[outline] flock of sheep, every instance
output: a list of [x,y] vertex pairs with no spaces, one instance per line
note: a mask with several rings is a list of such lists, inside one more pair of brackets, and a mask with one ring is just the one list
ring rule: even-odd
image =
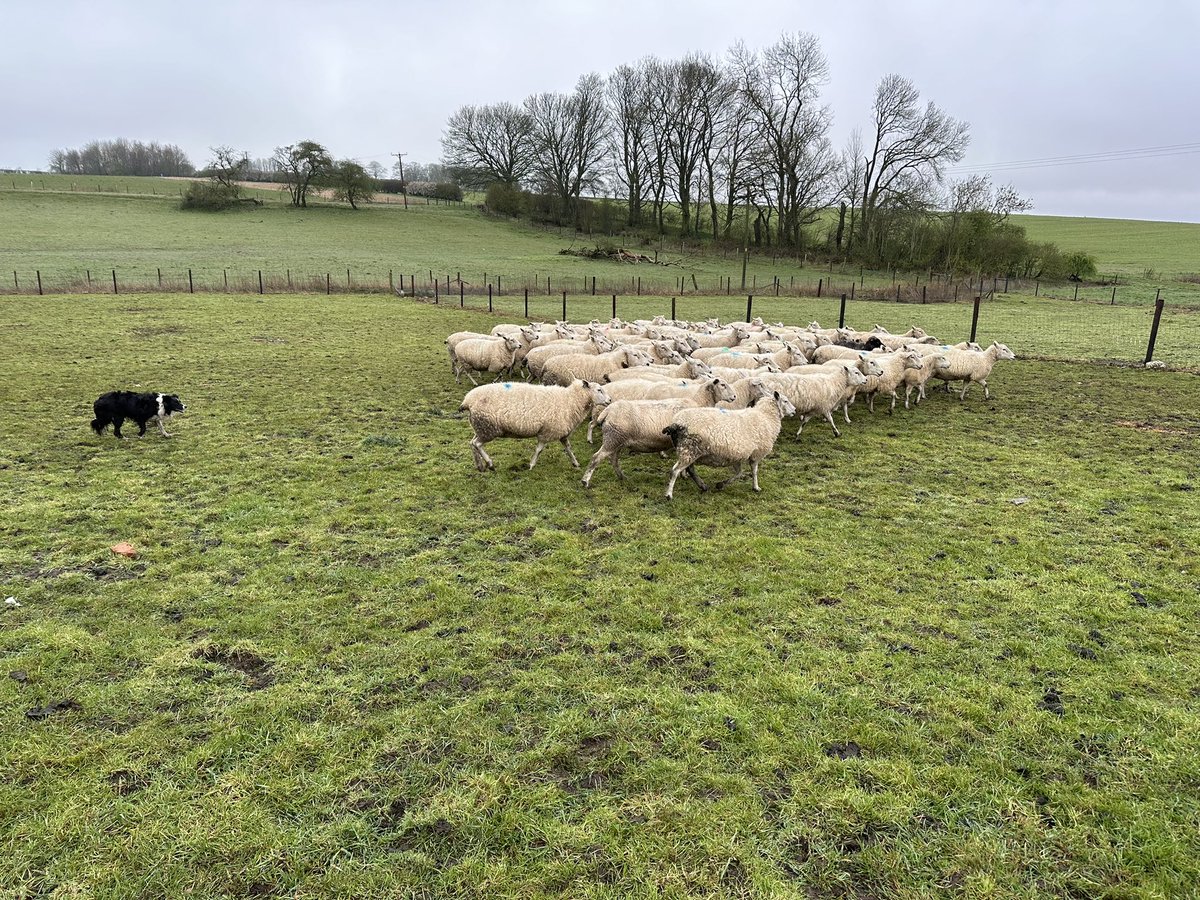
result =
[[[987,379],[996,361],[1016,358],[1006,345],[994,343],[986,349],[968,342],[947,346],[917,327],[897,336],[876,325],[870,332],[822,328],[815,322],[803,328],[754,322],[680,322],[657,318],[651,321],[540,325],[497,325],[490,334],[458,332],[446,339],[452,370],[458,382],[465,373],[474,385],[461,404],[474,431],[470,444],[478,470],[495,469],[484,445],[500,437],[536,438],[531,470],[547,443],[560,441],[573,466],[580,467],[568,438],[588,418],[588,443],[599,425],[602,443],[584,472],[583,485],[589,487],[597,466],[608,460],[621,479],[620,454],[676,451],[665,494],[669,500],[680,473],[689,476],[703,492],[708,488],[695,471],[696,464],[732,468],[731,476],[717,484],[718,489],[739,478],[748,463],[755,492],[759,491],[758,464],[772,451],[785,417],[798,416],[797,438],[810,418],[824,418],[840,436],[833,414],[839,409],[849,424],[849,405],[861,394],[872,413],[877,394],[890,399],[888,413],[894,410],[903,387],[905,408],[924,399],[927,381],[962,382],[961,401],[972,383],[979,383],[989,399]],[[511,377],[524,367],[526,380],[477,384],[476,372]]]

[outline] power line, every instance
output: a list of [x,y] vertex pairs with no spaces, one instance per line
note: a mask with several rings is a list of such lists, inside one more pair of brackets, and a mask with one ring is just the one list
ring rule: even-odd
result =
[[1002,162],[987,164],[977,164],[952,167],[947,170],[952,173],[970,173],[992,171],[1007,171],[1075,165],[1087,163],[1163,158],[1200,153],[1200,142],[1108,151]]

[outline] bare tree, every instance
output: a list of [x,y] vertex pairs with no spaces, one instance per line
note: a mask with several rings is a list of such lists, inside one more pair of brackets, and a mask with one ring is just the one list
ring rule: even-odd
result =
[[802,226],[812,223],[827,200],[836,161],[827,137],[831,121],[830,109],[816,105],[819,91],[828,79],[828,64],[814,35],[798,33],[782,35],[777,42],[758,53],[747,51],[744,46],[734,46],[733,57],[740,71],[741,89],[757,120],[761,136],[761,166],[770,171],[778,212],[778,242],[783,245],[800,246]]
[[634,227],[641,225],[643,215],[642,206],[647,194],[652,152],[651,137],[651,100],[648,88],[646,65],[620,65],[607,81],[607,95],[612,144],[613,170],[616,182],[622,187],[627,198],[627,223]]
[[582,76],[573,94],[551,93],[534,94],[525,100],[525,109],[532,122],[533,152],[533,171],[540,181],[543,190],[557,198],[562,220],[577,218],[578,200],[583,190],[593,188],[600,183],[604,156],[607,120],[603,94],[603,83],[597,74]]
[[387,173],[386,167],[376,160],[371,160],[365,167],[368,174],[373,178],[378,180],[384,178]]
[[842,253],[844,243],[847,256],[852,252],[855,232],[858,192],[864,178],[865,162],[862,147],[862,136],[860,130],[854,129],[847,140],[846,146],[839,158],[835,180],[834,200],[838,205],[838,220],[834,242],[837,252]]
[[884,206],[910,208],[928,205],[929,195],[942,181],[946,165],[961,160],[969,140],[969,124],[950,116],[930,102],[923,110],[919,107],[920,94],[912,82],[901,76],[893,74],[884,77],[877,86],[873,105],[874,131],[871,147],[865,156],[860,187],[860,213],[859,230],[867,246],[877,246],[883,237],[873,233],[877,211]]
[[494,181],[513,186],[520,184],[532,171],[531,119],[527,110],[506,102],[483,106],[468,105],[460,108],[450,118],[442,138],[444,164],[454,171],[461,183],[474,187],[485,187]]
[[296,144],[275,148],[273,159],[279,166],[292,198],[293,206],[307,207],[307,194],[311,185],[332,169],[333,161],[326,148],[316,142],[305,140]]
[[241,182],[246,179],[250,166],[248,154],[236,151],[227,144],[209,148],[213,155],[204,173],[223,187],[232,199],[239,199],[241,191]]
[[706,149],[711,143],[715,107],[720,105],[717,97],[723,82],[721,70],[709,56],[693,53],[683,59],[667,63],[662,70],[665,100],[666,147],[669,159],[673,190],[680,207],[681,231],[685,235],[694,231],[692,207],[693,198],[699,187],[699,172]]

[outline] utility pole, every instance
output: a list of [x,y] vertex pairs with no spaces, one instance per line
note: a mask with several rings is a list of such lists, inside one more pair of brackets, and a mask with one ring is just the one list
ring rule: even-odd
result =
[[404,206],[407,210],[407,193],[406,184],[403,171],[403,157],[408,154],[402,153],[393,153],[398,159],[398,163],[400,172],[400,176]]

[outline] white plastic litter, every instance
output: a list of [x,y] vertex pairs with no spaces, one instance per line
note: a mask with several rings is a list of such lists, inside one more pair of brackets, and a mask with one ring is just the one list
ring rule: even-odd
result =
[[5,599],[5,603],[6,607],[15,608],[20,608],[22,605],[15,597],[11,596]]

